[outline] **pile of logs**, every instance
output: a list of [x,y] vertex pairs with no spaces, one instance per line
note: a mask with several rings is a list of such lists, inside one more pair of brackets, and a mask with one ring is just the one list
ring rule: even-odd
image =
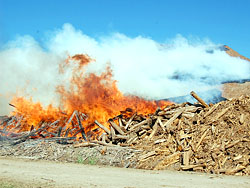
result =
[[[74,143],[74,147],[84,147],[100,145],[111,146],[130,147],[144,151],[137,156],[137,168],[160,170],[170,168],[181,170],[185,170],[198,171],[212,173],[220,173],[242,175],[250,175],[250,123],[250,98],[246,96],[239,98],[208,105],[192,91],[191,95],[199,102],[194,105],[188,102],[180,104],[173,104],[163,109],[157,109],[154,114],[149,114],[145,116],[138,114],[130,109],[127,109],[118,116],[108,120],[109,126],[105,126],[96,120],[94,124],[98,126],[103,133],[98,135],[94,140],[85,133],[84,128],[80,121],[87,117],[76,110],[66,122],[66,125],[70,124],[75,119],[74,125],[70,130],[61,126],[54,129],[55,133],[46,131],[47,126],[52,127],[58,124],[58,122],[48,123],[43,123],[38,130],[31,130],[23,135],[15,135],[11,137],[18,143],[32,137],[43,135],[46,138],[46,133],[54,136],[46,139],[55,139],[60,143],[72,143],[76,135],[81,134],[81,139]],[[5,123],[9,124],[10,120],[5,119]],[[68,137],[69,131],[72,136]]]
[[[81,135],[81,136],[86,142],[87,140],[86,136],[82,122],[88,119],[86,115],[78,111],[74,111],[69,119],[63,117],[59,120],[52,122],[41,121],[35,127],[26,124],[22,116],[14,116],[10,117],[4,116],[0,116],[0,140],[7,141],[12,144],[16,144],[24,141],[30,138],[36,139],[37,138],[42,138],[49,141],[56,141],[62,144],[68,144],[73,143],[73,141],[77,139],[77,135]],[[30,127],[28,131],[22,131],[24,126]]]
[[[144,117],[135,113],[129,118],[116,117],[113,119],[109,120],[110,125],[110,129],[104,129],[105,133],[99,139],[102,143],[115,144],[122,146],[128,146],[145,151],[137,157],[137,168],[150,169],[156,170],[170,168],[181,170],[201,171],[201,172],[243,175],[250,175],[250,99],[247,95],[239,98],[208,105],[192,91],[191,95],[195,97],[199,103],[195,104],[186,103],[180,104],[174,104],[163,109],[158,109],[154,114]],[[99,124],[97,121],[95,123]]]

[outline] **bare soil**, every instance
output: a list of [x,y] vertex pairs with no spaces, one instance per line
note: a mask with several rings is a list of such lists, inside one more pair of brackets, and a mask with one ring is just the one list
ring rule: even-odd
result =
[[67,163],[52,162],[37,160],[39,161],[32,161],[27,159],[23,159],[0,157],[0,187],[79,187],[121,187],[125,188],[146,187],[222,187],[232,188],[236,186],[244,188],[250,187],[250,177],[214,175],[186,172],[168,171],[155,171],[132,169],[108,167],[94,165],[90,165]]

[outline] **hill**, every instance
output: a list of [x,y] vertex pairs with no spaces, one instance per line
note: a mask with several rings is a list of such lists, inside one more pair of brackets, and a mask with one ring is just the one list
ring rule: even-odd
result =
[[233,57],[240,57],[240,58],[245,60],[250,61],[250,59],[244,56],[243,56],[228,46],[226,45],[225,45],[221,47],[223,51],[224,51],[229,55]]
[[[226,99],[238,97],[244,94],[250,95],[250,82],[245,82],[241,83],[226,83],[222,85],[222,97],[228,98]],[[220,48],[223,50],[229,55],[233,57],[238,57],[242,59],[246,60],[250,62],[250,59],[240,54],[228,46],[226,45],[225,45]]]

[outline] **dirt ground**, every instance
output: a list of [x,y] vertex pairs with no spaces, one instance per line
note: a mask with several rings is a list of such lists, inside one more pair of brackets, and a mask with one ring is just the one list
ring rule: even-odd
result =
[[250,187],[250,177],[249,177],[214,175],[186,172],[168,171],[155,171],[131,169],[99,166],[95,165],[89,165],[69,163],[65,163],[42,161],[43,160],[32,161],[28,159],[12,158],[0,157],[0,187],[10,188],[23,187],[117,187],[129,188],[142,187],[177,187],[181,188],[188,187],[224,187],[228,188],[239,187],[245,188]]

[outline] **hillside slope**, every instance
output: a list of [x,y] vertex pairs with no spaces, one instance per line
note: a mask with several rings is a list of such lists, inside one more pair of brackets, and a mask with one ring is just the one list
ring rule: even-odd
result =
[[[244,83],[226,83],[222,85],[222,97],[224,97],[228,99],[231,98],[238,97],[244,94],[250,95],[250,82],[246,82]],[[223,50],[228,54],[233,57],[238,57],[245,60],[249,61],[250,64],[250,59],[244,56],[243,56],[228,46],[227,45],[223,45],[225,46],[222,46],[222,50]]]
[[223,51],[224,51],[228,54],[233,57],[240,57],[242,59],[246,60],[250,62],[250,59],[244,56],[243,56],[228,46],[226,45],[225,45],[221,47]]

